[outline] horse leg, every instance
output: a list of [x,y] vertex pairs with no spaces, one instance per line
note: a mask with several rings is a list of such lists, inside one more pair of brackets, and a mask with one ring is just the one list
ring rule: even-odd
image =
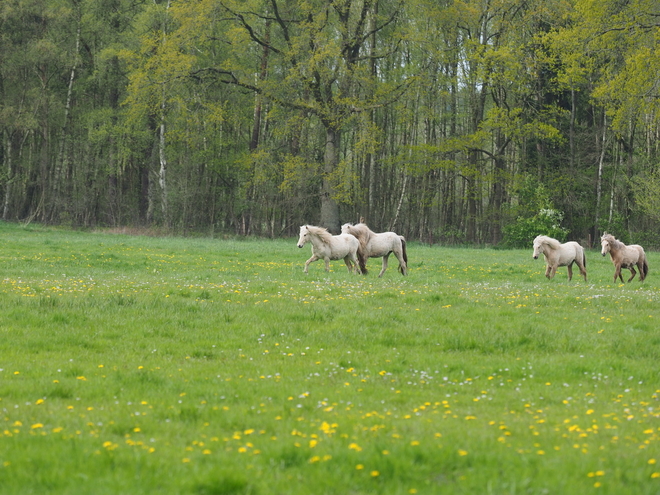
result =
[[330,261],[329,257],[325,257],[324,259],[325,263],[325,271],[328,272],[330,271],[330,265],[329,261]]
[[400,271],[402,275],[406,276],[407,274],[407,265],[405,260],[401,252],[397,252],[395,253],[399,262],[399,271]]
[[633,265],[631,265],[629,269],[630,270],[632,274],[630,278],[629,277],[628,282],[632,281],[635,276],[636,276],[636,272]]
[[616,265],[614,277],[614,283],[616,283],[617,279],[617,277],[620,278],[622,284],[624,282],[623,279],[621,272],[621,267],[620,265]]
[[315,255],[314,254],[311,258],[306,261],[304,269],[304,273],[308,273],[308,268],[309,264],[319,259],[319,257]]
[[357,260],[350,254],[344,258],[344,260],[346,265],[349,273],[353,273],[355,271],[360,274],[359,267],[357,263]]
[[567,265],[568,277],[568,281],[570,282],[572,278],[572,267],[573,263],[569,263],[571,264]]
[[548,264],[547,266],[546,264],[546,269],[545,274],[546,278],[550,279],[552,278],[550,274],[551,270],[551,266]]
[[350,257],[354,266],[354,272],[358,274],[362,274],[362,272],[357,258],[356,255],[352,254],[351,253]]
[[379,278],[383,275],[387,268],[388,264],[389,253],[385,255],[384,255],[382,259],[382,267],[381,271],[378,276]]
[[580,271],[580,273],[584,278],[585,282],[587,282],[587,275],[586,268],[583,262],[577,259],[575,261]]

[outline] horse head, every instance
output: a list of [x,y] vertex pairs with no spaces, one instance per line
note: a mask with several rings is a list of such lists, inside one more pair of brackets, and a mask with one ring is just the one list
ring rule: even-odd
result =
[[533,246],[533,259],[538,259],[539,255],[539,254],[543,252],[541,240],[540,237],[542,236],[538,236],[534,239]]
[[601,245],[602,247],[601,252],[602,256],[606,256],[609,251],[610,253],[611,246],[611,242],[612,240],[613,242],[614,238],[611,234],[604,233],[601,237]]
[[308,233],[309,233],[308,229],[306,225],[304,225],[300,227],[300,232],[299,239],[297,244],[298,248],[303,248],[308,239]]

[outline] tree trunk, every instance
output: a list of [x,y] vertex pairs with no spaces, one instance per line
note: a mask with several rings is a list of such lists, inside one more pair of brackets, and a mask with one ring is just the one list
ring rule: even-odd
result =
[[602,193],[602,178],[604,165],[604,161],[606,149],[606,141],[607,121],[605,112],[603,112],[603,121],[602,125],[603,127],[602,140],[600,144],[601,149],[598,166],[596,190],[596,203],[595,208],[594,231],[594,239],[598,238],[600,231],[599,223],[600,221],[600,209]]
[[321,191],[321,226],[325,227],[331,232],[335,234],[339,233],[340,229],[339,208],[335,199],[333,198],[334,188],[332,184],[332,173],[337,169],[340,137],[340,132],[329,124],[326,127],[326,139],[324,157],[324,164]]
[[167,177],[167,162],[165,146],[165,106],[164,95],[161,107],[161,120],[159,128],[159,142],[158,146],[159,152],[159,159],[160,167],[158,175],[158,179],[161,195],[161,207],[164,225],[169,228],[169,218]]
[[6,128],[5,130],[6,143],[4,151],[5,167],[7,176],[5,186],[5,194],[2,220],[7,220],[9,209],[12,175],[12,136]]
[[78,11],[78,23],[77,25],[74,58],[69,78],[65,108],[64,119],[61,131],[58,155],[56,160],[52,186],[53,188],[51,204],[49,206],[48,218],[53,222],[57,222],[62,211],[63,207],[62,188],[64,171],[67,165],[66,155],[65,151],[69,124],[73,86],[77,68],[78,55],[80,47],[81,31],[81,15]]
[[[250,151],[255,151],[259,145],[260,139],[262,118],[263,98],[259,92],[255,92],[255,98],[254,119],[252,133],[249,147]],[[269,47],[268,45],[270,41],[270,20],[266,20],[265,29],[265,40],[266,42],[263,48],[261,62],[259,80],[262,81],[266,80],[268,67]]]

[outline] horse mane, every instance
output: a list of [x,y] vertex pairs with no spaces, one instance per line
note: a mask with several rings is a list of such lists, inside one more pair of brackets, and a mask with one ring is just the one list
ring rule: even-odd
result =
[[355,225],[348,223],[343,226],[348,233],[355,236],[358,240],[359,246],[357,255],[362,273],[366,275],[368,272],[366,265],[368,256],[367,249],[370,239],[374,234],[365,223],[361,222]]
[[625,244],[618,240],[612,235],[608,233],[604,233],[601,238],[601,242],[606,241],[609,243],[611,248],[615,250],[619,250],[625,248]]
[[326,228],[309,225],[306,225],[306,227],[311,234],[316,236],[320,238],[320,240],[326,244],[330,245],[332,241],[332,235]]
[[368,226],[364,223],[359,223],[354,225],[350,224],[346,224],[348,232],[353,235],[359,240],[361,248],[365,249],[369,242],[374,232],[370,230]]
[[537,236],[534,242],[540,244],[544,244],[548,246],[552,249],[558,249],[561,247],[561,243],[557,240],[548,236],[542,235],[538,235],[540,236]]

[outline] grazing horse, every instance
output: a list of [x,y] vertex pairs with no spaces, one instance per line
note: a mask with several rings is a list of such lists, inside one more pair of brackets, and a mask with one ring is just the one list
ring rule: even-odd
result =
[[621,268],[626,268],[630,270],[632,274],[628,281],[632,281],[636,274],[634,267],[635,265],[639,268],[641,282],[645,279],[648,273],[648,266],[646,256],[643,248],[638,245],[631,245],[627,246],[610,234],[605,233],[601,238],[601,243],[602,247],[601,254],[604,256],[609,252],[613,263],[615,267],[614,282],[619,278],[623,284],[623,277],[621,273]]
[[538,235],[533,242],[533,258],[538,259],[540,253],[543,253],[546,263],[546,270],[545,275],[548,279],[552,279],[555,275],[558,266],[567,266],[568,274],[568,280],[572,280],[572,267],[573,263],[577,264],[583,277],[587,282],[586,261],[584,250],[581,245],[573,241],[562,244],[557,239],[542,235]]
[[404,237],[393,232],[373,233],[365,223],[359,223],[355,225],[348,223],[342,226],[342,233],[347,234],[351,234],[359,239],[358,258],[362,273],[366,275],[367,271],[366,264],[369,257],[382,257],[382,268],[378,276],[382,277],[388,266],[388,257],[393,252],[399,261],[399,270],[403,275],[407,275],[407,261],[406,242]]
[[326,272],[329,272],[329,261],[332,260],[344,259],[350,273],[354,271],[359,274],[360,270],[357,258],[357,252],[359,245],[359,241],[353,235],[345,234],[334,236],[324,228],[307,225],[300,226],[300,234],[297,246],[301,248],[309,241],[312,246],[312,257],[305,262],[304,273],[308,273],[308,267],[310,263],[320,259],[324,259]]

